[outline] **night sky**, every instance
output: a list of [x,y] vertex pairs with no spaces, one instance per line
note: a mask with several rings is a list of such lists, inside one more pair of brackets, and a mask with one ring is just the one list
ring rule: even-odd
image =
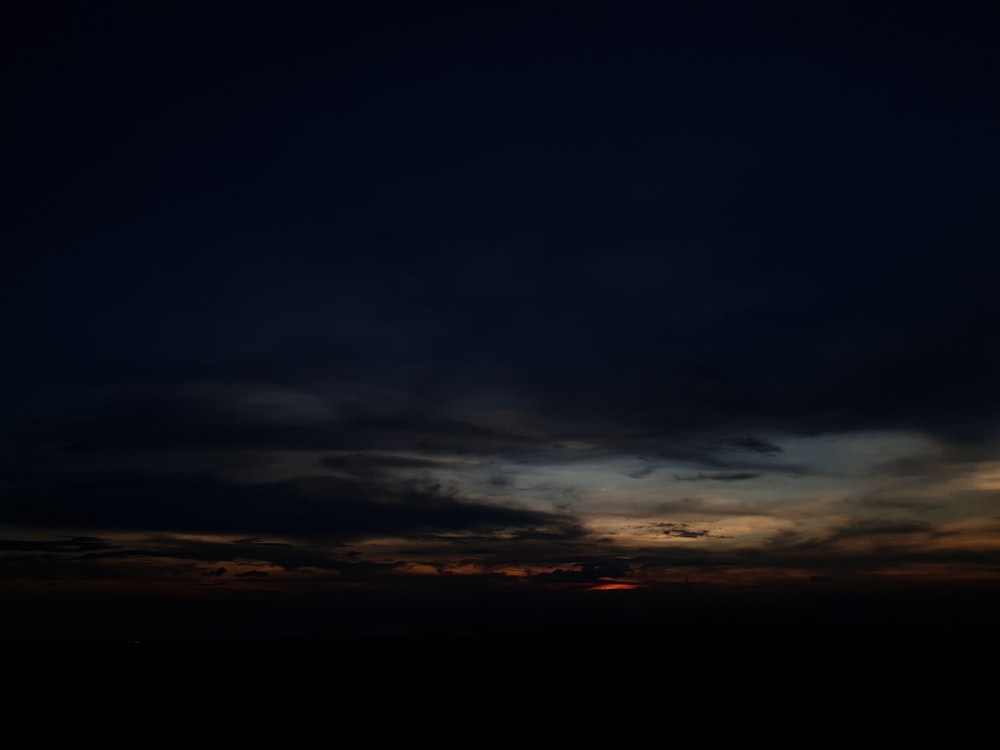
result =
[[52,2],[5,13],[0,446],[0,637],[116,639],[429,633],[629,632],[747,638],[926,633],[974,636],[1000,627],[1000,225],[999,7],[995,4],[839,3],[295,3]]

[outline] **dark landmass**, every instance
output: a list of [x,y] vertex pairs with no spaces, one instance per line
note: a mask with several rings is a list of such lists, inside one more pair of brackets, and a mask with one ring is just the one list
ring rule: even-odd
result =
[[619,591],[542,597],[538,592],[471,597],[463,600],[380,598],[359,594],[281,602],[254,597],[183,600],[56,598],[5,605],[1,643],[9,653],[61,650],[191,655],[240,652],[256,655],[294,651],[332,660],[369,659],[443,661],[454,665],[473,658],[492,660],[499,667],[509,660],[584,659],[612,662],[722,654],[765,655],[784,650],[812,654],[848,654],[857,649],[890,653],[943,653],[977,649],[985,655],[998,650],[1000,627],[1000,588],[991,585],[850,592],[818,588],[794,592],[756,592],[737,589],[701,590],[688,597],[648,591]]

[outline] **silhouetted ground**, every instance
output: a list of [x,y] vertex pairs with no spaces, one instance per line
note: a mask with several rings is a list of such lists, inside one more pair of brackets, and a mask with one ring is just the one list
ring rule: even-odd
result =
[[416,597],[388,600],[349,596],[323,600],[224,599],[174,600],[60,598],[9,600],[4,604],[0,643],[9,654],[67,651],[186,656],[241,653],[256,657],[293,652],[315,660],[340,663],[357,659],[461,665],[471,660],[488,661],[497,667],[553,661],[599,664],[671,664],[674,659],[718,658],[723,653],[764,660],[771,654],[848,655],[862,652],[943,654],[963,652],[995,653],[1000,643],[1000,590],[993,586],[856,592],[820,588],[793,592],[712,592],[701,596],[672,598],[628,591],[544,599],[492,595],[459,600]]

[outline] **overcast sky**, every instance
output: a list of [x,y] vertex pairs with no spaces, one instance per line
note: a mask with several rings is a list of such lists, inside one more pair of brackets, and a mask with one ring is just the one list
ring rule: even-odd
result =
[[[703,590],[754,591],[784,586],[849,591],[934,583],[992,585],[1000,578],[1000,379],[997,197],[1000,118],[996,5],[984,3],[924,9],[916,4],[617,3],[375,7],[368,3],[234,5],[112,2],[43,4],[5,23],[6,138],[0,413],[0,583],[22,599],[103,597],[323,601],[375,591],[430,603],[570,591],[613,610],[628,592],[675,602]],[[362,627],[331,604],[325,624]]]

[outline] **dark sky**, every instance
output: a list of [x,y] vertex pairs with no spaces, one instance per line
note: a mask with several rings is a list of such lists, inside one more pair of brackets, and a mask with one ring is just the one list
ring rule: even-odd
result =
[[[624,618],[662,625],[700,596],[722,611],[754,593],[786,609],[817,600],[846,622],[887,591],[933,599],[966,590],[1000,622],[1000,389],[998,227],[1000,12],[995,3],[744,3],[464,3],[38,3],[4,17],[3,387],[0,391],[0,591],[13,612],[5,634],[131,634],[280,633],[555,624]],[[65,605],[91,613],[89,624],[56,624]]]

